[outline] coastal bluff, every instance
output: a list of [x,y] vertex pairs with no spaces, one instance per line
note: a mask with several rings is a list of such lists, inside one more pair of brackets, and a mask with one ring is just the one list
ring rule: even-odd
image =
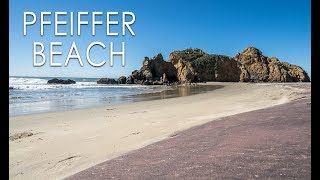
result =
[[232,57],[224,55],[209,54],[197,48],[193,49],[191,48],[170,53],[168,61],[165,61],[162,54],[158,54],[152,58],[145,57],[142,67],[138,70],[133,71],[132,74],[127,77],[122,76],[118,80],[103,78],[98,81],[99,84],[133,84],[156,85],[170,84],[175,83],[180,84],[180,83],[203,82],[209,81],[226,82],[310,82],[310,79],[305,70],[298,66],[286,62],[282,62],[277,58],[264,56],[260,50],[254,47],[249,47]]

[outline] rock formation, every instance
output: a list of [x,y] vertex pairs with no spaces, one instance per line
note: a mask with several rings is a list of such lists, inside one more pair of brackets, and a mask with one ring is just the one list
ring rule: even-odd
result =
[[180,51],[175,51],[169,55],[169,62],[173,63],[177,71],[179,81],[184,82],[190,82],[213,81],[223,81],[238,82],[240,78],[240,74],[241,70],[239,68],[239,63],[232,58],[222,55],[210,55],[206,53],[199,49],[188,49]]
[[52,79],[51,79],[46,82],[49,84],[75,84],[76,82],[76,81],[69,79],[65,80],[56,78]]
[[241,63],[241,70],[240,81],[245,82],[306,82],[310,81],[310,80],[307,74],[301,67],[290,64],[286,62],[280,62],[277,58],[273,57],[269,58],[269,57],[264,56],[260,50],[254,47],[248,47],[242,52],[237,54],[234,58],[237,61]]
[[120,76],[117,82],[119,83],[117,84],[126,84],[127,78],[125,76],[121,76],[121,78]]
[[[164,61],[162,54],[159,54],[150,59],[146,56],[143,62],[143,66],[138,70],[133,71],[131,75],[127,78],[126,83],[129,84],[137,84],[156,85],[160,85],[166,82],[170,83],[171,82],[175,82],[178,80],[177,77],[177,71],[175,67],[174,67],[172,63]],[[165,77],[165,80],[162,78]]]
[[164,60],[162,55],[159,54],[150,59],[146,56],[143,62],[143,66],[138,70],[133,71],[131,75],[127,77],[122,76],[116,82],[114,79],[102,78],[96,83],[107,84],[133,84],[156,85],[168,84],[176,82],[180,83],[195,82],[217,81],[224,82],[305,82],[309,82],[310,78],[307,74],[301,67],[290,64],[286,62],[280,62],[277,58],[264,56],[260,50],[254,47],[248,47],[242,52],[233,57],[223,55],[209,54],[199,49],[188,49],[172,52],[169,56],[168,62]]
[[98,80],[97,83],[98,84],[118,84],[118,83],[115,79],[109,78],[102,78]]

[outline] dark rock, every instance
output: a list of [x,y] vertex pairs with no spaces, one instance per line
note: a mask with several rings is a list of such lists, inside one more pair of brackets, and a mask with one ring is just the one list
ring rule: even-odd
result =
[[75,84],[76,82],[76,81],[69,79],[65,80],[56,78],[54,78],[50,80],[49,79],[47,83],[50,84]]
[[125,76],[121,76],[120,78],[119,76],[118,83],[119,84],[126,84],[127,78]]
[[128,78],[126,80],[126,84],[134,84],[134,77],[132,75],[128,76]]
[[143,85],[153,85],[153,81],[151,80],[147,80],[143,82]]
[[145,76],[144,78],[143,73],[144,72],[136,70],[132,72],[132,77],[137,80],[145,80]]
[[134,84],[143,84],[144,82],[144,80],[142,80],[134,79]]
[[13,90],[14,88],[9,86],[9,90]]
[[118,83],[115,79],[109,78],[102,78],[98,80],[97,83],[98,84],[118,84]]
[[131,83],[138,84],[153,85],[154,83],[152,82],[156,81],[160,81],[162,82],[157,82],[154,84],[163,84],[162,79],[165,73],[166,81],[170,82],[174,82],[178,80],[177,77],[177,73],[176,69],[173,65],[172,63],[164,61],[163,57],[160,53],[154,57],[150,59],[146,56],[143,63],[143,66],[138,70],[133,71],[131,75],[129,76],[127,80],[127,84],[133,84]]
[[142,68],[140,70],[146,79],[159,80],[163,77],[163,74],[166,74],[166,77],[169,82],[172,82],[177,81],[177,71],[173,64],[164,60],[162,54],[159,54],[148,60],[145,60],[145,61]]

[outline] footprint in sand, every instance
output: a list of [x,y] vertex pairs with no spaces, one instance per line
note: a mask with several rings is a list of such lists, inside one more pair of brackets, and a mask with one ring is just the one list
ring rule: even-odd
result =
[[60,170],[65,168],[66,167],[70,166],[72,163],[82,157],[79,155],[72,155],[74,156],[69,156],[61,160],[60,160],[57,162],[52,166],[47,169],[47,171],[49,170],[56,169],[60,169]]
[[106,109],[107,111],[111,110],[115,110],[117,108],[108,108]]
[[131,135],[137,135],[141,133],[142,132],[135,132],[131,133]]
[[117,117],[119,116],[111,115],[107,115],[104,117],[113,118]]
[[30,137],[34,135],[39,134],[40,133],[33,133],[29,131],[24,131],[26,132],[14,133],[14,134],[9,136],[9,140],[14,141],[16,140],[25,138]]
[[134,112],[129,113],[131,114],[142,113],[146,113],[148,111],[136,111]]
[[178,132],[176,132],[172,133],[170,136],[169,134],[169,138],[172,138],[177,136],[178,134]]
[[126,136],[122,137],[122,138],[126,138],[132,135],[137,135],[141,133],[142,132],[134,132]]

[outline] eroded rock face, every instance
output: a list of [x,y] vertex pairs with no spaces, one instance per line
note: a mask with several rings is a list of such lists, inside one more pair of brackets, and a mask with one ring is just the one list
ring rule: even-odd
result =
[[173,64],[177,71],[177,77],[180,82],[195,81],[196,77],[196,72],[191,62],[207,54],[200,49],[187,49],[185,50],[172,52],[169,56],[168,62],[170,62]]
[[180,51],[175,51],[170,54],[168,61],[172,63],[177,70],[177,77],[179,81],[183,83],[188,82],[211,81],[226,81],[235,82],[239,81],[244,82],[306,82],[310,81],[310,79],[305,71],[300,67],[284,62],[280,62],[277,58],[264,56],[260,50],[254,47],[248,47],[243,52],[239,53],[234,57],[230,57],[221,55],[208,54],[199,49],[188,49]]
[[76,82],[76,81],[69,79],[65,80],[56,78],[54,78],[49,80],[48,79],[47,84],[75,84]]
[[242,72],[240,76],[240,81],[245,82],[251,82],[249,81],[258,82],[264,82],[268,81],[269,75],[269,73],[267,57],[263,56],[261,51],[254,47],[247,47],[242,53],[238,53],[235,57],[234,59],[242,64],[242,69],[241,67]]
[[205,55],[200,58],[196,59],[193,63],[194,68],[197,73],[196,74],[197,78],[196,81],[214,81],[233,82],[238,82],[240,79],[240,75],[241,71],[239,67],[239,63],[232,58],[227,56],[221,55]]
[[287,69],[287,71],[289,75],[293,82],[310,82],[310,78],[306,72],[307,71],[304,71],[301,67],[284,62],[284,63],[281,64],[286,68],[283,69]]
[[310,79],[305,71],[301,67],[297,66],[284,62],[280,62],[277,58],[273,57],[269,58],[269,57],[264,56],[260,50],[254,47],[248,47],[242,52],[237,54],[234,58],[237,61],[241,63],[241,68],[240,81],[245,82],[306,82],[310,81]]
[[227,56],[221,55],[210,55],[206,53],[199,49],[188,49],[180,51],[176,51],[170,54],[169,58],[169,62],[173,63],[177,70],[177,74],[178,78],[182,83],[187,82],[215,81],[230,81],[235,82],[239,81],[241,69],[240,71],[239,63],[232,58]]
[[160,80],[163,76],[165,73],[168,80],[168,81],[172,82],[177,80],[177,76],[176,69],[173,65],[173,64],[164,60],[162,54],[158,54],[151,59],[148,60],[148,59],[145,60],[143,66],[140,70],[141,71],[143,76],[147,79],[151,79],[155,81],[158,80]]
[[127,84],[144,84],[148,85],[163,84],[163,79],[162,79],[165,73],[166,80],[169,82],[173,82],[177,81],[177,72],[175,68],[172,63],[164,61],[163,56],[159,54],[152,58],[153,59],[145,58],[145,59],[143,63],[143,66],[138,70],[133,71],[131,75],[127,78]]

